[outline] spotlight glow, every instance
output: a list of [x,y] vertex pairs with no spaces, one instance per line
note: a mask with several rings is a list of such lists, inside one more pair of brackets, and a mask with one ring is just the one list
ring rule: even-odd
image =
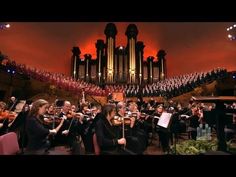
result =
[[10,24],[6,24],[5,26],[6,28],[10,28]]
[[236,29],[236,24],[233,24],[233,25],[227,28],[228,33],[227,36],[230,41],[231,39],[231,41],[236,39],[236,32],[235,27]]

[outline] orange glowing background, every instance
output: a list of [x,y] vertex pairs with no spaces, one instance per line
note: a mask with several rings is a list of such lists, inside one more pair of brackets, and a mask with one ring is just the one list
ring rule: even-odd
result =
[[[153,56],[156,58],[157,50],[164,49],[166,53],[168,76],[173,76],[186,73],[211,69],[215,67],[225,67],[228,71],[236,70],[236,41],[228,41],[226,28],[233,24],[229,22],[225,23],[221,22],[203,22],[205,23],[196,22],[135,22],[139,31],[137,38],[138,41],[143,41],[145,45],[144,52],[144,57]],[[103,22],[19,22],[11,23],[11,28],[0,31],[0,51],[19,63],[24,63],[28,65],[53,72],[60,72],[69,75],[70,71],[71,50],[73,46],[78,46],[82,52],[81,57],[88,52],[95,58],[96,54],[95,42],[99,39],[105,39],[104,30],[107,23]],[[122,45],[126,47],[127,39],[125,32],[127,27],[131,22],[117,22],[116,25],[118,32],[116,39],[116,46]]]

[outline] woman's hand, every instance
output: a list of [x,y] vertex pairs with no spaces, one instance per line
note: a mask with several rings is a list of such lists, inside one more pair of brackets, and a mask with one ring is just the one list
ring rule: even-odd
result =
[[124,138],[120,138],[122,139],[118,139],[118,144],[122,145],[126,145],[126,139]]

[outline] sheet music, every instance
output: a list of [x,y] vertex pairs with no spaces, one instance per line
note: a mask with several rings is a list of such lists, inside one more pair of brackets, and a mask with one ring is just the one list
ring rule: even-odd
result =
[[26,101],[24,100],[20,100],[18,104],[16,106],[14,112],[19,113],[21,112],[23,108],[26,103]]
[[162,113],[162,115],[161,115],[159,120],[157,124],[158,125],[165,128],[168,128],[171,118],[172,114],[170,113],[164,113],[166,112]]

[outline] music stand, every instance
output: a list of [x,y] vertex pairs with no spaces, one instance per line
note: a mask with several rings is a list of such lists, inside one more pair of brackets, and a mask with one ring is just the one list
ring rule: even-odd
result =
[[20,130],[20,137],[22,137],[21,142],[21,150],[23,154],[24,152],[25,135],[25,124],[27,115],[29,111],[29,110],[24,109],[26,108],[26,101],[24,100],[20,100],[19,103],[16,104],[16,109],[13,111],[17,113],[17,114],[16,118],[9,124],[8,125],[8,130],[11,131],[15,132],[18,128],[22,128]]
[[9,129],[10,130],[14,131],[17,127],[21,126],[24,122],[24,120],[22,120],[22,116],[25,111],[23,111],[25,108],[26,101],[25,100],[21,100],[16,104],[15,108],[16,107],[14,111],[16,114],[17,112],[17,115],[15,119],[8,125]]

